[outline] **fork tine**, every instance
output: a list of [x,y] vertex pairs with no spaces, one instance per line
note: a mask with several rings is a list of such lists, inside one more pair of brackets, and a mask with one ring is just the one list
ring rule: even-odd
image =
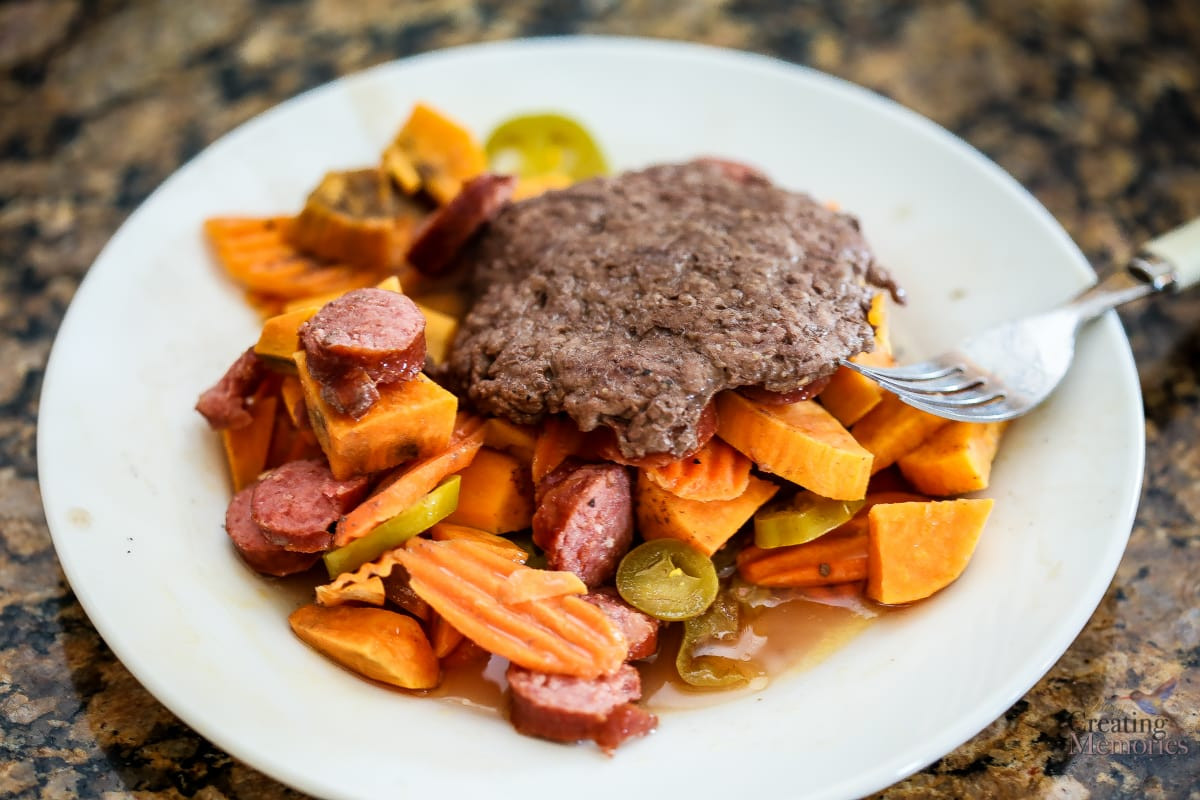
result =
[[902,390],[922,394],[934,395],[964,392],[984,385],[987,381],[984,377],[959,371],[940,378],[925,380],[917,380],[911,379],[899,380],[888,377],[880,377],[879,382],[887,388],[895,387]]
[[1012,406],[1003,398],[984,403],[964,406],[951,406],[926,400],[915,396],[899,394],[900,399],[907,404],[922,411],[953,420],[965,422],[997,422],[1009,420],[1021,415],[1023,411]]
[[939,359],[935,359],[897,367],[875,367],[865,366],[842,358],[841,364],[860,373],[873,380],[888,378],[900,380],[925,380],[943,377],[953,372],[957,369],[956,365],[947,363]]

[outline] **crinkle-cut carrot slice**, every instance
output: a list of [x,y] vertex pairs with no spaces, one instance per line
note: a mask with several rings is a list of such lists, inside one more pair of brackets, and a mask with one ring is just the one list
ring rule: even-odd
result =
[[[317,601],[320,605],[331,606],[353,601],[366,602],[376,605],[384,605],[385,595],[382,579],[388,577],[399,562],[399,548],[385,552],[374,560],[365,563],[356,570],[340,574],[328,584],[317,586],[315,591]],[[372,601],[377,596],[378,602]]]
[[399,468],[384,480],[375,493],[339,521],[336,529],[334,547],[341,547],[365,535],[379,525],[408,508],[431,491],[447,476],[460,471],[469,465],[484,442],[484,424],[482,419],[465,412],[459,412],[449,444],[442,452],[414,461]]
[[703,502],[729,500],[740,496],[748,488],[752,463],[748,458],[726,443],[714,437],[694,454],[656,467],[649,467],[644,470],[647,479],[661,488],[681,498]]
[[531,569],[514,562],[486,546],[465,540],[435,541],[418,537],[409,541],[399,558],[410,574],[410,587],[449,623],[486,650],[531,670],[593,678],[615,671],[623,662],[627,644],[614,623],[597,607],[572,594],[512,604],[504,602],[504,587],[514,572]]
[[579,577],[572,572],[551,570],[533,569],[529,570],[518,570],[510,574],[501,587],[501,601],[509,605],[547,599],[567,595],[581,595],[587,593],[587,587]]
[[302,253],[286,239],[294,218],[277,216],[252,218],[210,218],[204,222],[205,232],[222,266],[232,279],[256,294],[269,295],[282,300],[371,285],[378,280],[378,274],[348,265],[323,261]]

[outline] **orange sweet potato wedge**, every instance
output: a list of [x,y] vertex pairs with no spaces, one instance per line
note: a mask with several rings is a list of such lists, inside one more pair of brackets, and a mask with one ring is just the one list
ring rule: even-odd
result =
[[458,507],[445,521],[479,529],[495,534],[507,533],[530,527],[534,510],[533,486],[528,468],[512,455],[485,447],[478,450],[473,460],[460,472],[461,482]]
[[401,467],[386,479],[375,493],[339,521],[335,532],[334,547],[341,547],[365,535],[379,525],[408,508],[430,492],[446,477],[460,471],[469,465],[481,448],[484,440],[483,422],[480,418],[464,413],[459,413],[450,442],[444,450]]
[[948,424],[948,420],[911,407],[889,391],[878,404],[851,429],[854,438],[874,457],[871,469],[872,474],[892,465],[900,458],[915,449],[939,429]]
[[383,168],[404,192],[411,194],[422,188],[441,205],[445,205],[458,194],[464,182],[484,172],[487,166],[486,153],[467,128],[426,104],[418,103],[393,141],[384,152],[382,160]]
[[427,689],[436,686],[440,678],[439,662],[418,622],[408,615],[377,608],[346,606],[325,607],[313,604],[298,608],[289,618],[289,623],[298,637],[319,652],[351,670],[372,679],[407,689]]
[[857,500],[864,497],[871,474],[872,456],[829,412],[812,400],[777,406],[770,406],[754,402],[735,392],[723,392],[717,396],[718,435],[745,455],[761,469],[775,474],[825,497],[842,500]]
[[[851,427],[882,400],[885,390],[873,381],[844,366],[837,369],[820,395],[820,403],[846,427]],[[885,367],[894,365],[888,320],[888,295],[883,291],[873,297],[867,319],[875,330],[873,350],[853,356],[850,360],[863,365]]]
[[263,396],[260,392],[249,409],[252,422],[247,426],[237,429],[224,429],[220,432],[233,486],[235,492],[251,484],[266,467],[274,430],[278,397],[274,395]]
[[626,652],[625,638],[603,611],[577,596],[565,595],[510,604],[502,599],[512,573],[528,569],[486,546],[463,540],[436,542],[419,536],[409,541],[399,557],[409,573],[411,588],[457,630],[488,651],[532,670],[591,678],[613,672],[623,663]]
[[992,464],[1007,422],[988,423],[952,422],[936,432],[917,448],[899,459],[898,465],[902,474],[913,486],[923,493],[936,496],[949,496],[987,489]]
[[647,539],[672,538],[679,539],[710,556],[729,540],[780,488],[769,481],[751,476],[742,494],[730,500],[703,501],[687,500],[658,487],[643,475],[639,476],[635,489],[635,513],[638,531]]
[[906,604],[929,596],[955,581],[967,566],[993,505],[992,499],[959,499],[950,501],[906,502],[874,505],[869,512],[869,544],[867,597],[884,604]]

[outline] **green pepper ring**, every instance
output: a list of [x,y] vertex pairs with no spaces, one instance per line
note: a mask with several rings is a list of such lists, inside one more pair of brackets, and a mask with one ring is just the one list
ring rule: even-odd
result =
[[717,572],[710,558],[684,542],[674,539],[656,539],[645,542],[627,553],[620,563],[616,575],[616,587],[622,598],[635,608],[658,619],[666,621],[680,621],[696,617],[704,613],[716,598],[719,587]]

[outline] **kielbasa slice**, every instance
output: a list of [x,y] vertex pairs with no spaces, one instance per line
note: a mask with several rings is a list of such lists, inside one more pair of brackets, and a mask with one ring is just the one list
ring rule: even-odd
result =
[[267,374],[266,367],[251,348],[240,355],[216,384],[201,394],[195,408],[208,422],[214,430],[229,429],[234,430],[248,426],[252,419],[245,402],[258,388]]
[[564,477],[543,494],[532,521],[533,541],[546,552],[549,569],[573,571],[589,588],[600,586],[612,577],[620,559],[629,549],[633,536],[632,485],[627,470],[617,464],[584,464]]
[[468,181],[450,203],[433,213],[418,232],[407,254],[407,261],[422,273],[431,276],[441,274],[453,261],[455,256],[478,230],[495,216],[511,197],[517,180],[509,175],[482,174]]
[[260,480],[253,493],[251,507],[252,518],[268,541],[290,551],[306,553],[320,553],[330,548],[333,536],[328,530],[331,525],[361,501],[367,490],[367,478],[360,476],[343,481],[336,480],[325,463],[315,460],[290,461],[273,470]]
[[657,726],[657,717],[632,703],[641,697],[640,676],[636,669],[626,664],[612,674],[591,679],[537,672],[511,664],[506,674],[510,689],[510,720],[519,733],[559,742],[595,741],[608,753],[627,739],[648,733]]
[[412,379],[424,367],[426,354],[425,318],[413,301],[400,293],[372,288],[353,290],[327,304],[300,327],[300,341],[306,353],[309,371],[322,388],[323,399],[339,411],[359,419],[379,397],[375,387]]
[[319,558],[319,554],[301,553],[289,551],[267,540],[259,526],[254,522],[251,511],[252,497],[256,485],[251,485],[235,494],[226,512],[225,523],[226,531],[242,559],[255,570],[263,574],[275,576],[284,576],[306,571],[314,565]]
[[597,607],[614,622],[625,638],[628,645],[627,662],[653,656],[658,649],[659,621],[625,603],[613,589],[606,588],[585,595],[581,598]]

